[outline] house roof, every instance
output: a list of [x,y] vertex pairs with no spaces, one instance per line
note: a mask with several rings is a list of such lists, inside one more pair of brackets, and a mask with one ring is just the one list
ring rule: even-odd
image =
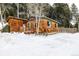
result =
[[[7,23],[9,20],[10,19],[14,19],[18,20],[29,21],[27,19],[17,18],[18,17],[9,16],[7,19]],[[39,17],[42,19],[40,20],[44,19],[52,21],[57,23],[57,21],[48,17],[44,16]],[[34,16],[32,17],[29,18],[35,18],[36,19]],[[39,18],[38,16],[37,18]]]
[[[58,23],[57,22],[57,21],[48,17],[44,16],[41,16],[40,18],[42,19],[40,20],[45,19]],[[29,18],[35,18],[36,20],[35,16],[33,16],[31,17]],[[37,19],[39,19],[39,15],[38,17],[37,15]]]
[[[16,20],[25,20],[25,19],[22,19],[22,18],[17,18],[17,17],[10,16],[7,18],[7,23],[10,19],[16,19]],[[26,20],[27,20],[27,19]]]
[[48,17],[45,16],[40,18],[44,19],[42,18],[49,20],[57,23],[57,21]]

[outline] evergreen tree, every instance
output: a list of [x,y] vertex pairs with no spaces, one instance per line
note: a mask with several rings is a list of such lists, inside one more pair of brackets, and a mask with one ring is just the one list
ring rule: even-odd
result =
[[57,22],[58,20],[60,24],[61,22],[61,26],[65,27],[69,27],[69,23],[71,15],[70,16],[71,13],[69,7],[67,3],[54,3],[53,7],[54,5],[54,14],[56,18]]
[[[78,28],[78,22],[77,18],[78,14],[78,10],[77,6],[73,3],[71,6],[71,11],[72,17],[72,21],[73,21],[77,22],[75,23],[75,27]],[[73,18],[74,18],[74,19],[73,20]]]

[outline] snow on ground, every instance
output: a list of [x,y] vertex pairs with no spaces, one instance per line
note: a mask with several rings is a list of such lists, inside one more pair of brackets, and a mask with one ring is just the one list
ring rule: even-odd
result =
[[10,56],[64,56],[62,55],[67,56],[71,56],[75,55],[79,56],[79,33],[71,34],[73,33],[60,33],[52,35],[45,36],[39,35],[30,34],[30,35],[25,34],[21,33],[0,33],[0,55],[3,56],[3,55]]
[[0,30],[8,24],[9,23],[4,23],[3,21],[3,26],[1,22],[0,21]]

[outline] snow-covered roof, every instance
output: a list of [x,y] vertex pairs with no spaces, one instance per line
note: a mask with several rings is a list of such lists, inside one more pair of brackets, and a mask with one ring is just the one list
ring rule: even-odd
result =
[[55,20],[45,16],[44,18],[46,18],[46,19],[54,22],[58,22]]

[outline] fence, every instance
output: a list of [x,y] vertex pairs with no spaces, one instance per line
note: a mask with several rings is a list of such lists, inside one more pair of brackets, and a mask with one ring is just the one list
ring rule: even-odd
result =
[[73,33],[77,32],[77,28],[59,28],[59,32],[62,32]]

